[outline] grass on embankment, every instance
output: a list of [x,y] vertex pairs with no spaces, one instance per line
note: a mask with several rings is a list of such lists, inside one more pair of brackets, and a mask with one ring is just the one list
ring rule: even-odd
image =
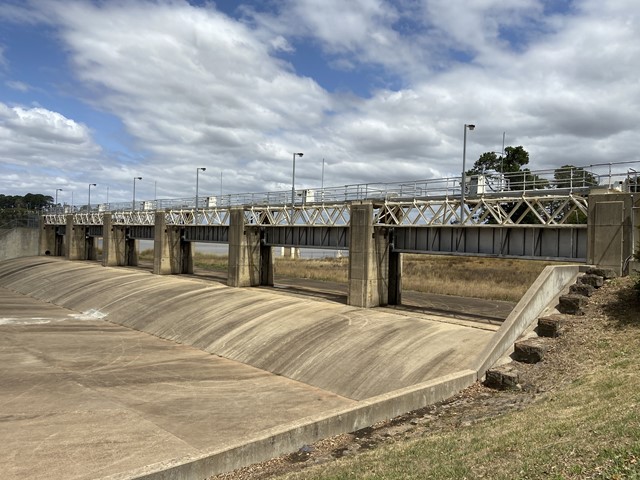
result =
[[379,447],[374,450],[316,467],[283,478],[292,479],[455,479],[632,479],[640,479],[640,311],[640,302],[636,299],[631,279],[617,279],[593,296],[586,315],[571,320],[564,335],[541,363],[530,367],[534,379],[550,369],[542,384],[545,391],[536,401],[522,410],[471,425],[457,425],[448,430],[429,432],[423,437]]
[[[549,262],[538,261],[479,257],[420,255],[403,254],[403,289],[424,292],[511,301],[517,302]],[[294,259],[275,256],[274,272],[276,277],[297,278],[304,278],[343,283],[348,283],[348,258]],[[194,265],[198,268],[227,271],[227,255],[215,255],[196,252],[194,256]],[[152,260],[153,250],[145,250],[139,254],[142,259]]]

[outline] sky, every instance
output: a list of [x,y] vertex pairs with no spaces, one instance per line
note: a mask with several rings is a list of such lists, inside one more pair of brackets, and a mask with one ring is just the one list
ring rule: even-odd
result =
[[198,179],[200,196],[291,189],[293,152],[305,153],[296,159],[296,188],[418,180],[461,175],[464,124],[477,125],[467,133],[467,169],[484,152],[502,150],[503,133],[507,147],[522,145],[529,153],[531,170],[637,160],[640,143],[640,13],[636,0],[267,0],[260,1],[112,0],[0,0],[0,195],[39,193],[58,197],[59,203],[86,204],[90,187],[92,203],[131,201],[135,176],[136,199],[193,197]]

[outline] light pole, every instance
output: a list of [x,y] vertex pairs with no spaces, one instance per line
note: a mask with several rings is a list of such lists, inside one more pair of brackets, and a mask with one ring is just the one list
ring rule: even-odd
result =
[[199,167],[197,168],[196,185],[196,189],[195,208],[197,214],[198,207],[198,203],[199,185],[199,172],[202,171],[206,171],[206,167]]
[[135,203],[136,193],[135,195],[136,189],[136,180],[142,180],[142,177],[134,177],[133,180],[133,194],[132,207],[132,211],[135,211],[136,209]]
[[295,206],[295,172],[296,156],[302,157],[304,153],[298,152],[294,153],[293,154],[293,161],[292,182],[292,207]]
[[91,187],[94,186],[94,187],[98,185],[94,183],[90,183],[88,187],[88,213],[92,212],[91,211]]
[[461,182],[461,196],[460,219],[460,224],[464,223],[465,194],[466,184],[466,150],[467,130],[472,131],[476,128],[474,124],[464,124],[463,149],[462,177]]
[[55,202],[56,208],[58,205],[58,193],[60,190],[60,192],[64,190],[60,188],[57,188],[55,192]]

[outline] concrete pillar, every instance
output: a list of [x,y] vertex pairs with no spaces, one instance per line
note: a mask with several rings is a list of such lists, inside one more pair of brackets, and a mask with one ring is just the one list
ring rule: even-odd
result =
[[154,237],[154,260],[153,273],[161,275],[188,273],[193,273],[193,249],[191,243],[183,241],[182,229],[179,226],[167,225],[164,212],[156,212],[155,216]]
[[127,227],[124,225],[114,225],[112,221],[112,213],[105,213],[103,216],[103,251],[102,262],[103,266],[135,266],[138,264],[137,259],[137,244],[136,240],[127,238]]
[[587,251],[588,263],[599,267],[612,269],[619,274],[628,273],[623,271],[625,263],[632,257],[634,250],[634,232],[639,218],[636,207],[640,206],[640,195],[615,192],[601,191],[589,194],[588,229],[588,240]]
[[230,214],[228,268],[228,285],[234,287],[243,287],[265,285],[273,285],[273,256],[271,247],[262,245],[260,227],[245,224],[243,208],[232,208]]
[[351,204],[350,219],[349,282],[348,304],[366,308],[389,304],[389,276],[390,230],[386,227],[373,228],[373,206],[371,202],[355,202]]
[[70,214],[66,216],[66,244],[65,248],[66,252],[66,258],[69,260],[87,260],[87,248],[86,227],[83,225],[74,225],[73,221],[74,215]]
[[58,256],[62,255],[61,243],[60,240],[56,234],[57,226],[55,225],[44,225],[44,216],[40,216],[40,226],[39,249],[39,255],[47,255]]

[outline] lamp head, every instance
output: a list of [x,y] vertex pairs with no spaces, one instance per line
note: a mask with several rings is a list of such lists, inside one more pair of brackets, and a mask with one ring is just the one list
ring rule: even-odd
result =
[[471,131],[473,131],[475,129],[475,125],[474,124],[471,124],[467,125],[467,128]]
[[206,167],[200,167],[199,170],[204,171],[202,172],[206,171]]
[[304,156],[303,155],[303,153],[299,152],[298,152],[294,153],[294,156],[296,156],[296,155],[300,157]]
[[91,184],[88,185],[90,186],[97,186],[97,184],[93,183]]
[[134,177],[134,179],[141,180],[142,180],[142,177]]

